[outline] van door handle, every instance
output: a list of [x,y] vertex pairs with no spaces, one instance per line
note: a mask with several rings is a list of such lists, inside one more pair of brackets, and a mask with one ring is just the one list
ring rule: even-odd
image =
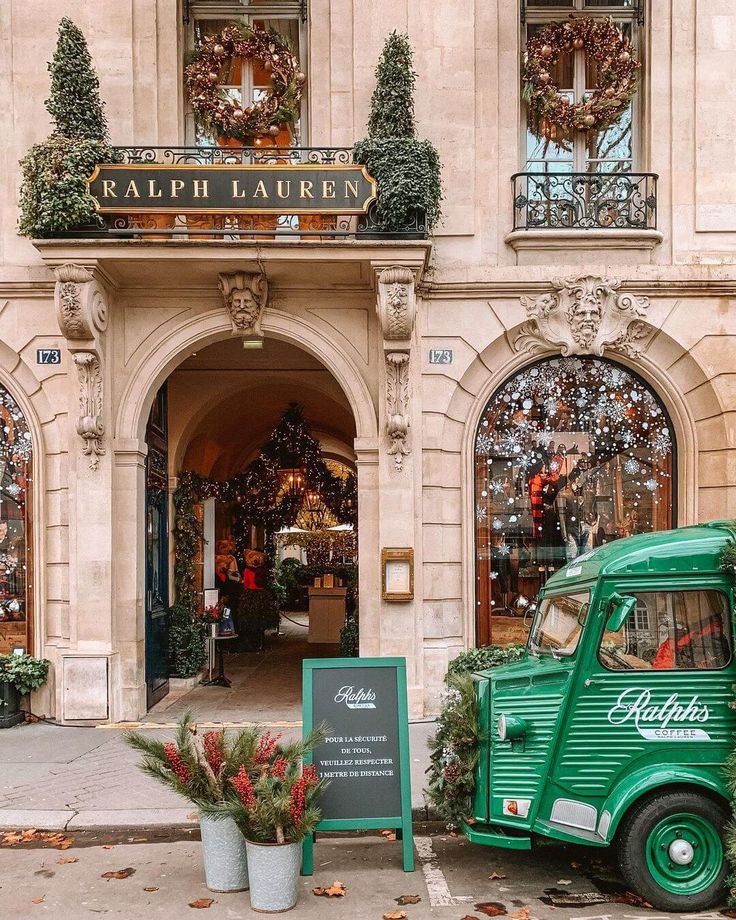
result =
[[599,686],[603,681],[588,678],[584,682],[584,687],[588,688],[592,686]]

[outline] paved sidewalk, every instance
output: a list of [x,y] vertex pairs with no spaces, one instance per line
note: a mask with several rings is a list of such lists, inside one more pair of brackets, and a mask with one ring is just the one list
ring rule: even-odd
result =
[[[122,741],[123,728],[80,728],[37,723],[0,731],[0,827],[35,827],[39,829],[57,830],[102,827],[159,827],[197,824],[196,809],[154,780],[142,774],[136,765],[140,756]],[[433,723],[418,723],[410,726],[412,782],[412,804],[416,814],[423,809],[424,771],[428,763],[427,739],[434,729]],[[141,729],[165,740],[173,735],[172,729],[141,724]],[[287,738],[301,730],[292,723],[287,727],[277,727]]]

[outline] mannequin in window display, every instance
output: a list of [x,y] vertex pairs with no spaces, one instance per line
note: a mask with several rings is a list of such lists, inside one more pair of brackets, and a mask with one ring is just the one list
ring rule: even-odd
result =
[[491,546],[491,556],[492,578],[497,586],[501,601],[494,606],[492,612],[498,615],[504,615],[511,612],[511,604],[513,597],[518,591],[518,566],[515,570],[511,554],[511,548],[503,535],[493,535]]

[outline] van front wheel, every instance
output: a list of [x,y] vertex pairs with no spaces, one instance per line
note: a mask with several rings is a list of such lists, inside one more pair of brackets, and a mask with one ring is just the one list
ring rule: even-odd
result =
[[727,867],[724,854],[723,833],[728,816],[725,809],[707,797],[689,792],[673,792],[660,795],[633,808],[623,821],[619,836],[619,863],[623,877],[630,887],[659,910],[690,913],[715,907],[723,898]]

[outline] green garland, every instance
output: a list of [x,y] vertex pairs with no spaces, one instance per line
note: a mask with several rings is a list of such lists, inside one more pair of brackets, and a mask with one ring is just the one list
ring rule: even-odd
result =
[[429,739],[430,765],[426,771],[429,777],[425,792],[431,807],[451,828],[459,827],[472,817],[472,802],[475,789],[475,770],[483,734],[481,730],[472,672],[510,663],[519,659],[523,653],[523,646],[487,646],[464,652],[450,663],[445,680],[448,688],[443,695],[443,704],[435,735]]

